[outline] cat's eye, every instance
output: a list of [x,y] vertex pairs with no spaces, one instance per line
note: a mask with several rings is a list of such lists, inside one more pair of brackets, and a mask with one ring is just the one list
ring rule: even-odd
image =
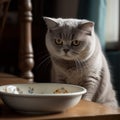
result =
[[80,45],[80,41],[78,40],[73,40],[72,43],[73,46],[76,46]]
[[55,43],[58,45],[62,45],[63,44],[63,40],[59,39],[55,39]]

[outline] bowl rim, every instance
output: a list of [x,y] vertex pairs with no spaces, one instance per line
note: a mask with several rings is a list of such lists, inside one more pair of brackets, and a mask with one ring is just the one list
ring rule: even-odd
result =
[[44,94],[40,93],[42,94],[19,94],[11,93],[3,91],[0,90],[0,96],[3,95],[1,96],[6,95],[20,97],[44,97],[42,96],[47,97],[51,97],[66,96],[71,96],[82,95],[86,93],[87,91],[87,89],[79,85],[68,84],[62,83],[26,83],[20,84],[22,83],[18,84],[12,84],[0,85],[0,88],[3,87],[9,86],[14,85],[12,86],[23,85],[31,85],[35,84],[33,85],[44,84],[54,84],[65,85],[73,87],[77,87],[82,89],[82,91],[74,92],[67,93],[53,94],[55,93],[51,94],[52,93],[48,94],[49,93],[45,94],[44,92]]

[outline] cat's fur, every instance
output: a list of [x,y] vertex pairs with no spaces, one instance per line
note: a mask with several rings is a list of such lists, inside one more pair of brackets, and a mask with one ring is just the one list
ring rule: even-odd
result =
[[52,82],[59,82],[71,84],[80,85],[86,88],[87,89],[87,93],[83,96],[83,99],[100,103],[111,106],[115,106],[116,107],[118,106],[116,98],[115,92],[111,83],[110,73],[109,70],[107,61],[101,49],[100,45],[99,40],[94,31],[94,22],[86,20],[72,19],[65,19],[59,18],[55,19],[55,18],[44,17],[44,19],[47,25],[48,29],[46,36],[46,46],[50,54],[51,59],[52,63],[51,78]]

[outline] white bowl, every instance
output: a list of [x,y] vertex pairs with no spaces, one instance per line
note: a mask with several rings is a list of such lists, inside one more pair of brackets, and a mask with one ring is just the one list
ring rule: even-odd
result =
[[27,113],[39,114],[43,114],[57,112],[61,112],[73,107],[74,106],[78,104],[82,96],[82,95],[86,93],[86,89],[80,86],[66,84],[56,83],[33,83],[29,84],[16,84],[6,85],[0,86],[0,95],[4,103],[8,105],[11,108],[18,112]]

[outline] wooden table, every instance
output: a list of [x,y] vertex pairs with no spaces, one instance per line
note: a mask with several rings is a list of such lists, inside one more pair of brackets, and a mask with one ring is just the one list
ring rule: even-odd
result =
[[[8,108],[2,101],[0,98],[0,120],[45,120],[64,120],[107,120],[120,120],[120,109],[116,109],[108,107],[106,107],[102,105],[93,102],[89,102],[87,101],[81,100],[79,104],[72,108],[62,113],[53,114],[47,115],[26,115],[17,113]],[[0,85],[8,84],[21,83],[28,83],[28,81],[24,79],[18,78],[13,77],[15,76],[8,75],[6,78],[6,74],[2,74],[1,76],[0,74]]]

